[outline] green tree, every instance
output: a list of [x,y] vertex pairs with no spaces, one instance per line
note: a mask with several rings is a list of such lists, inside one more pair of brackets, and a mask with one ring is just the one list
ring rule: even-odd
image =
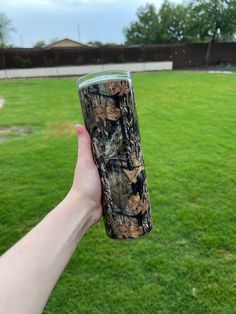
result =
[[191,13],[189,10],[188,6],[180,4],[175,4],[167,0],[166,0],[161,7],[158,14],[159,24],[162,31],[161,33],[162,35],[161,41],[167,43],[171,43],[186,42],[191,41],[191,37],[189,33],[189,25],[191,18]]
[[104,45],[105,44],[100,41],[96,40],[93,40],[86,43],[88,44],[86,45],[94,47],[99,47]]
[[189,8],[192,13],[191,25],[191,29],[190,29],[192,37],[201,42],[209,42],[209,43],[205,58],[206,64],[207,66],[209,63],[210,53],[213,42],[226,38],[233,38],[236,31],[236,0],[192,0],[189,4]]
[[189,28],[190,15],[187,5],[179,4],[175,4],[167,0],[165,0],[160,9],[158,13],[153,5],[148,4],[144,7],[139,8],[137,14],[137,21],[131,23],[129,27],[124,28],[124,32],[126,39],[126,44],[147,44],[166,43],[170,43],[185,42],[191,40],[188,32]]
[[103,42],[96,40],[91,40],[93,41],[88,41],[87,44],[89,46],[95,47],[108,46],[114,46],[118,45],[117,43],[109,42]]
[[7,43],[8,40],[11,32],[15,31],[15,27],[14,29],[12,22],[4,13],[0,12],[0,47],[2,48],[6,47]]
[[34,48],[44,48],[46,45],[45,41],[41,40],[40,40],[36,42],[34,46]]
[[124,29],[124,33],[126,38],[126,44],[145,44],[168,43],[191,42],[209,42],[205,60],[208,65],[212,43],[217,40],[230,39],[235,40],[236,24],[236,0],[190,0],[181,4],[175,4],[170,1],[165,0],[158,13],[153,5],[148,4],[144,7],[139,8],[137,15],[137,21],[131,23],[130,26]]
[[154,44],[162,41],[161,31],[160,24],[158,20],[158,15],[154,5],[150,4],[146,4],[146,6],[138,8],[137,15],[138,20],[131,23],[131,25],[123,30],[126,38],[126,44]]

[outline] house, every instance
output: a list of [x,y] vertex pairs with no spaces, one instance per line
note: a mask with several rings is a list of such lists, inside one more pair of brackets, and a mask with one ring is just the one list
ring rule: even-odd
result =
[[47,48],[76,48],[87,47],[87,46],[79,42],[66,38],[61,40],[60,40],[52,43],[44,47]]

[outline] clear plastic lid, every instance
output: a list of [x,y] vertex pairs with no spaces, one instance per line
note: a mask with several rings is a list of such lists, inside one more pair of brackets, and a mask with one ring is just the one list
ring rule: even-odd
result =
[[130,71],[122,70],[105,70],[107,71],[102,71],[96,72],[86,75],[82,77],[78,80],[78,85],[79,89],[90,86],[91,85],[97,84],[105,82],[112,80],[129,80],[127,81],[131,82],[131,75]]

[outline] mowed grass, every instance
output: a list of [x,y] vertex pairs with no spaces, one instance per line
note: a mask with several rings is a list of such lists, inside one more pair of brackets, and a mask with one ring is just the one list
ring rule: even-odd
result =
[[[57,284],[43,313],[121,314],[192,313],[236,313],[236,187],[236,75],[214,74],[195,72],[161,72],[133,74],[142,141],[153,213],[153,231],[147,236],[139,240],[129,241],[113,241],[105,235],[102,221],[87,232]],[[0,95],[6,99],[6,104],[0,111],[0,128],[15,125],[30,128],[32,133],[26,136],[10,136],[0,144],[0,253],[4,252],[44,217],[65,196],[71,185],[77,152],[77,137],[72,124],[83,121],[77,95],[76,79],[72,78],[46,79],[0,81]]]

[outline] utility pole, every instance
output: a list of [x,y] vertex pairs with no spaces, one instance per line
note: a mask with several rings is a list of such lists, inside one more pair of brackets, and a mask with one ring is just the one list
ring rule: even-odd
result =
[[20,34],[20,44],[22,48],[24,47],[23,36],[24,35]]
[[81,25],[77,24],[77,29],[78,41],[81,42],[81,35],[80,30],[80,26]]

